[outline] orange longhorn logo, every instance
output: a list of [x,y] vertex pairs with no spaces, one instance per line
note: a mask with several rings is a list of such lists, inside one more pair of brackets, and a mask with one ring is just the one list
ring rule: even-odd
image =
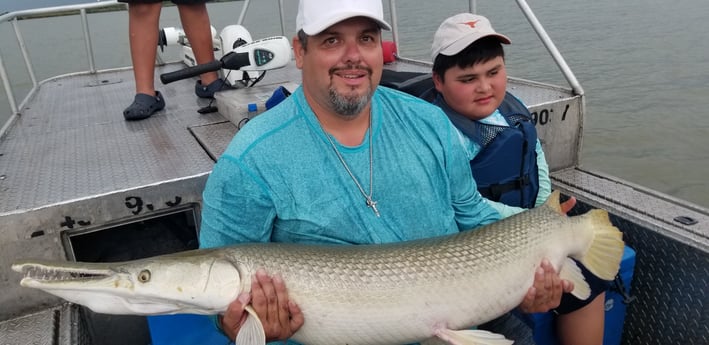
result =
[[471,28],[475,28],[476,25],[478,21],[468,21],[470,22],[465,22],[460,24],[467,25]]

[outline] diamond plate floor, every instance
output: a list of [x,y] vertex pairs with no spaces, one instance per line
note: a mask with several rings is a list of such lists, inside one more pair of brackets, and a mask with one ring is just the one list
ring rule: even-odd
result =
[[[709,277],[709,210],[699,207],[615,178],[578,169],[569,169],[552,173],[552,179],[555,187],[576,197],[581,202],[574,212],[583,213],[594,207],[610,210],[612,222],[623,232],[625,243],[636,251],[636,260],[630,294],[636,298],[628,305],[623,331],[622,344],[709,344],[709,308],[707,294]],[[696,220],[695,224],[683,224],[675,220],[679,216]]]
[[[196,112],[209,101],[195,97],[192,86],[195,80],[186,80],[158,86],[167,101],[167,107],[146,120],[131,122],[124,121],[122,111],[132,100],[134,92],[132,70],[124,70],[94,75],[74,76],[54,79],[42,85],[30,108],[24,109],[19,120],[0,143],[0,214],[20,209],[29,209],[68,200],[136,187],[210,171],[213,163],[188,130],[188,126],[224,121],[218,113],[202,115]],[[177,65],[158,68],[156,74],[175,69]]]

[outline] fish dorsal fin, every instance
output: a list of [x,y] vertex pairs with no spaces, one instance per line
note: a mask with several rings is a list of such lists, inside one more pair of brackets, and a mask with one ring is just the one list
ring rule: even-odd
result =
[[453,345],[508,345],[513,344],[513,341],[506,339],[503,335],[483,330],[454,330],[447,329],[437,332],[437,337]]
[[548,207],[558,213],[563,214],[560,203],[560,193],[558,190],[554,190],[545,202],[544,205]]
[[586,300],[590,295],[591,291],[589,286],[576,262],[571,259],[567,257],[562,265],[560,270],[559,275],[561,279],[571,281],[574,285],[574,290],[570,293],[577,298],[582,300]]
[[245,309],[249,314],[238,332],[235,340],[235,344],[244,345],[265,345],[266,343],[265,332],[262,324],[256,313],[251,306],[247,306]]

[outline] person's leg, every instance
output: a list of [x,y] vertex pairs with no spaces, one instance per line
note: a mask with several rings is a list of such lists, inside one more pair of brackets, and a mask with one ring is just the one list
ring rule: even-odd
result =
[[562,314],[558,316],[556,321],[558,337],[561,344],[585,345],[600,345],[603,343],[605,308],[605,292],[596,296],[593,301],[581,308],[567,314]]
[[129,37],[136,92],[133,103],[126,108],[123,113],[125,119],[131,121],[144,119],[165,107],[165,102],[160,93],[155,90],[154,81],[154,72],[157,49],[159,19],[161,8],[161,1],[151,2],[129,3]]
[[[197,64],[201,64],[208,63],[214,60],[213,44],[209,18],[207,8],[205,3],[197,3],[193,4],[177,4],[183,28],[194,53]],[[199,76],[203,85],[208,85],[218,79],[217,72],[209,72]]]
[[129,4],[129,36],[131,55],[133,65],[136,91],[136,94],[142,93],[155,96],[154,76],[155,60],[156,60],[160,13],[162,5],[160,1],[155,3],[133,3]]

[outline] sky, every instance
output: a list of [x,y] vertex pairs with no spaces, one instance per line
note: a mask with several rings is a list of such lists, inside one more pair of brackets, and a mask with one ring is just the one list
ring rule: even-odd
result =
[[75,4],[82,3],[94,2],[98,0],[0,0],[0,14],[9,11],[14,11],[34,8],[58,6]]

